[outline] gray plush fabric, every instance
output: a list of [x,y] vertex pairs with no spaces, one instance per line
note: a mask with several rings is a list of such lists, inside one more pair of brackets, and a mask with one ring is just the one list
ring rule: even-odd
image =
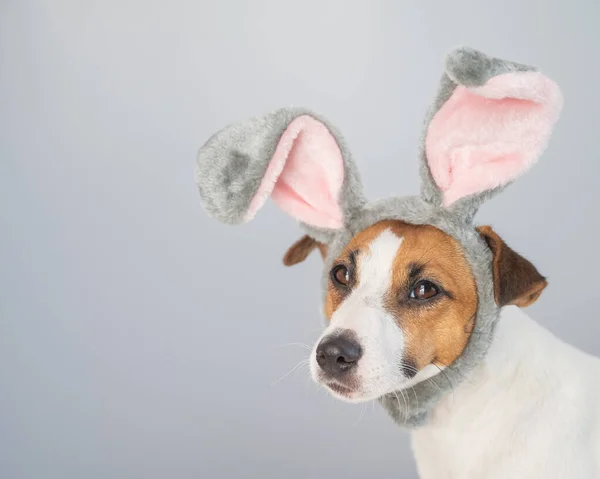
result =
[[424,144],[427,127],[435,114],[448,99],[458,85],[480,86],[496,75],[515,71],[533,71],[532,67],[489,57],[480,52],[467,48],[459,48],[448,54],[446,66],[437,95],[427,115],[420,149],[421,197],[399,197],[369,203],[364,199],[359,175],[341,136],[326,120],[308,110],[296,108],[278,110],[268,115],[227,127],[209,139],[198,155],[196,177],[202,201],[207,212],[224,222],[235,224],[242,222],[251,200],[258,188],[279,140],[289,123],[299,115],[308,114],[325,124],[338,142],[342,152],[346,176],[340,197],[340,205],[344,214],[344,227],[340,230],[324,230],[301,224],[309,235],[329,245],[322,281],[323,291],[327,290],[328,272],[334,259],[356,233],[384,219],[397,219],[414,224],[431,225],[440,229],[459,241],[471,266],[477,285],[478,303],[474,329],[468,344],[460,357],[434,378],[436,385],[428,381],[420,383],[404,394],[406,401],[399,401],[400,394],[389,394],[379,400],[397,424],[414,427],[424,423],[430,410],[470,372],[484,357],[492,340],[499,309],[494,301],[491,251],[472,225],[473,217],[481,204],[500,191],[502,187],[461,199],[448,208],[441,207],[441,193],[434,182],[428,167]]
[[[419,155],[420,159],[421,191],[423,197],[434,205],[439,206],[442,199],[441,194],[434,182],[428,167],[425,151],[425,141],[427,129],[433,117],[450,97],[458,85],[469,87],[483,86],[490,78],[504,73],[513,72],[537,71],[534,67],[487,56],[482,53],[470,48],[458,48],[447,55],[445,71],[441,79],[438,92],[426,116],[425,123],[421,137]],[[462,199],[453,204],[451,208],[457,216],[464,217],[467,221],[471,221],[481,204],[502,191],[507,185],[498,188]]]
[[[238,224],[242,223],[251,201],[258,189],[281,137],[290,123],[299,116],[308,115],[318,120],[325,125],[336,140],[340,149],[344,163],[344,180],[340,194],[340,202],[346,224],[352,224],[352,219],[366,203],[359,174],[341,134],[321,116],[304,108],[282,108],[268,114],[226,127],[212,136],[198,152],[197,159],[196,180],[203,205],[208,213],[223,222],[230,224]],[[333,238],[335,231],[313,227],[306,224],[302,224],[307,233],[322,242],[329,243]]]

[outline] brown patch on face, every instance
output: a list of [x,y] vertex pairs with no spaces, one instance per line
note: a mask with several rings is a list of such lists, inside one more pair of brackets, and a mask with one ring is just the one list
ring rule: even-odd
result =
[[[433,226],[415,226],[402,223],[396,226],[395,232],[403,237],[402,245],[394,262],[392,284],[388,296],[386,306],[396,317],[405,335],[407,345],[405,355],[411,359],[419,370],[431,363],[448,366],[460,356],[470,337],[477,308],[477,294],[475,280],[460,244],[455,239]],[[437,294],[429,299],[421,300],[409,298],[412,290],[425,280],[435,287]]]
[[[399,221],[390,220],[378,223],[358,233],[349,243],[334,263],[350,267],[352,254],[360,256],[360,251],[367,251],[370,243],[387,229],[402,238],[402,243],[394,260],[391,284],[384,300],[384,306],[396,319],[405,336],[405,360],[411,367],[420,370],[431,363],[448,366],[460,356],[470,337],[477,308],[477,294],[475,280],[459,243],[453,238],[435,227],[426,225],[412,225]],[[325,312],[329,319],[347,295],[351,292],[351,288],[342,288],[330,280]],[[354,268],[351,272],[355,286],[360,283],[359,271]],[[431,296],[432,284],[437,293]]]

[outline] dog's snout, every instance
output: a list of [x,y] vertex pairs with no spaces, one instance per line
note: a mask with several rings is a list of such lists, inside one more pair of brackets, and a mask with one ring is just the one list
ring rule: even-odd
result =
[[316,350],[316,358],[317,362],[323,371],[332,376],[338,376],[352,369],[357,363],[362,355],[362,350],[360,345],[353,335],[347,334],[332,336],[327,336],[321,340]]

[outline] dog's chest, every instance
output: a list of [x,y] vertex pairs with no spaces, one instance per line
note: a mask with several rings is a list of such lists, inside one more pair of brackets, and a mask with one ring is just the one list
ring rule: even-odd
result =
[[[412,432],[412,447],[418,465],[420,477],[424,479],[434,478],[439,479],[491,478],[490,471],[491,464],[504,464],[506,453],[513,446],[520,427],[514,423],[514,418],[507,419],[509,412],[505,409],[506,415],[499,412],[494,401],[481,401],[471,397],[464,397],[469,394],[460,388],[454,394],[449,396],[437,409],[438,418],[432,417],[432,424],[418,429]],[[504,448],[508,444],[512,445]]]
[[582,422],[574,427],[555,431],[552,426],[543,427],[539,417],[533,417],[530,425],[525,418],[522,427],[493,430],[493,428],[481,430],[475,434],[463,434],[452,431],[422,429],[412,433],[412,445],[420,479],[503,479],[516,477],[526,479],[562,479],[570,477],[581,479],[600,479],[600,448],[598,443],[581,434]]
[[600,386],[597,381],[600,376],[600,362],[595,358],[585,355],[548,334],[517,310],[509,310],[501,317],[496,337],[485,363],[464,381],[435,408],[428,424],[412,432],[412,445],[421,479],[520,478],[557,478],[600,479]]
[[[520,459],[512,456],[509,447],[515,447],[515,436],[513,428],[498,428],[490,424],[479,426],[477,431],[473,428],[467,427],[462,430],[442,428],[438,429],[424,428],[412,432],[412,446],[421,479],[457,479],[484,478],[488,479],[512,477],[506,473],[513,472],[516,468],[526,475],[521,477],[537,477],[525,474],[530,473],[528,464],[516,466]],[[506,448],[502,445],[513,444]]]

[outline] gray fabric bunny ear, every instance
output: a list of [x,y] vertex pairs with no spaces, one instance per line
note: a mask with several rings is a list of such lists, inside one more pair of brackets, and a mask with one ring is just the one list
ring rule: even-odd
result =
[[309,231],[322,232],[314,235],[322,239],[329,232],[343,228],[348,220],[365,202],[359,177],[350,155],[340,135],[325,120],[306,110],[293,108],[284,108],[225,128],[212,136],[198,152],[196,178],[203,204],[208,213],[225,223],[238,224],[251,220],[269,197],[285,212],[305,225]]
[[421,157],[422,197],[434,205],[453,210],[470,221],[481,204],[528,169],[543,152],[562,108],[562,96],[558,85],[532,67],[491,57],[472,49],[459,47],[446,57],[446,66],[437,97],[428,116],[422,142]]

